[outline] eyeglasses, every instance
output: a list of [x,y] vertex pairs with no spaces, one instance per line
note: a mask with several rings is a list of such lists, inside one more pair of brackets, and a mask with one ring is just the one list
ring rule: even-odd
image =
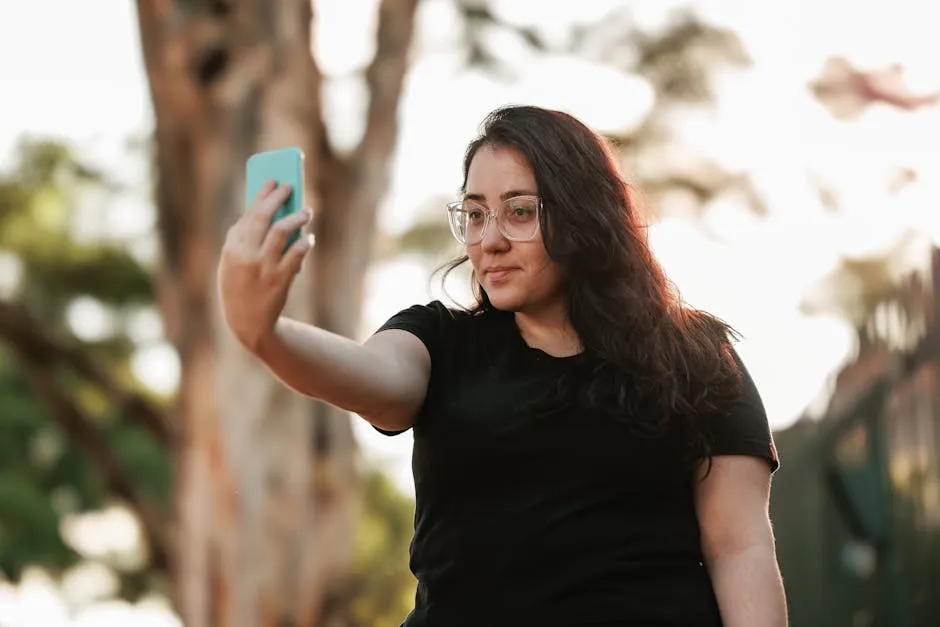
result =
[[538,234],[541,203],[539,196],[516,196],[505,200],[494,210],[490,210],[480,202],[472,200],[457,201],[447,205],[450,226],[453,235],[461,244],[473,245],[481,242],[484,236],[491,217],[495,220],[499,232],[507,239],[513,241],[529,241]]

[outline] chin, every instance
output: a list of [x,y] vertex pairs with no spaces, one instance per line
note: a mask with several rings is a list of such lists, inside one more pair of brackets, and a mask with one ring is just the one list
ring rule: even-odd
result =
[[518,311],[525,305],[525,298],[515,290],[500,287],[495,289],[486,289],[486,293],[490,303],[497,309],[503,311]]

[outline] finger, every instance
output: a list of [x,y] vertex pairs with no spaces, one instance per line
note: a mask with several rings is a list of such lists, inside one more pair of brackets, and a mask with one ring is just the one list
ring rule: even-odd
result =
[[286,201],[292,192],[292,187],[289,183],[277,184],[275,182],[267,193],[261,192],[257,200],[249,209],[248,213],[260,221],[265,221],[269,222],[276,212]]
[[239,228],[240,235],[243,235],[246,230],[256,222],[258,209],[269,195],[277,189],[277,183],[272,179],[268,179],[261,187],[241,217],[236,224]]
[[253,208],[259,206],[262,201],[277,187],[276,181],[269,179],[264,183],[255,196],[248,208],[249,212]]
[[260,244],[271,225],[275,213],[288,199],[292,191],[292,185],[285,183],[275,187],[266,195],[262,196],[259,201],[253,204],[247,213],[246,229],[249,236],[255,244]]
[[299,272],[304,259],[313,246],[313,234],[307,234],[294,243],[285,253],[281,259],[278,266],[278,272],[291,276]]
[[297,230],[302,228],[310,220],[311,214],[310,209],[306,208],[304,210],[288,215],[274,222],[264,239],[262,246],[262,256],[268,259],[279,259],[283,253],[289,239]]

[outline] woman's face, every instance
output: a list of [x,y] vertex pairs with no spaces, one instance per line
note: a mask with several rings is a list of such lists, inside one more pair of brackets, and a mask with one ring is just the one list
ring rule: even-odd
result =
[[[495,216],[490,215],[481,240],[467,245],[467,253],[478,281],[486,292],[492,305],[500,310],[531,314],[561,306],[565,300],[561,267],[549,257],[543,242],[540,228],[535,230],[535,236],[527,241],[514,241],[507,238],[498,227]],[[474,201],[487,211],[504,215],[504,201],[512,197],[537,196],[539,191],[532,170],[524,156],[514,148],[484,145],[474,155],[468,170],[465,199]],[[510,212],[522,212],[509,207]]]

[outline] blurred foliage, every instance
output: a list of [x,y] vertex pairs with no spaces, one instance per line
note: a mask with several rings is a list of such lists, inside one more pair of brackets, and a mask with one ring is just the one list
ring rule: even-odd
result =
[[20,144],[18,165],[10,172],[0,176],[0,252],[12,253],[19,262],[21,274],[11,297],[30,308],[32,314],[53,328],[61,328],[67,305],[81,295],[116,307],[153,301],[152,280],[147,270],[137,263],[127,250],[109,242],[81,243],[75,241],[72,234],[72,218],[75,206],[88,190],[109,191],[112,187],[94,170],[80,164],[67,146],[47,141],[31,141]]
[[379,247],[377,258],[381,260],[400,255],[411,253],[416,253],[435,256],[446,252],[448,257],[452,256],[453,242],[452,235],[448,224],[439,215],[437,219],[423,219],[415,221],[409,228],[395,238],[381,241]]
[[65,544],[59,533],[59,518],[69,510],[81,508],[89,509],[101,505],[103,492],[81,454],[68,446],[67,438],[48,419],[43,408],[30,394],[27,380],[9,359],[4,358],[0,365],[0,493],[0,571],[10,579],[17,579],[24,568],[37,562],[54,571],[58,571],[75,563],[79,556]]
[[[153,502],[169,503],[172,481],[171,464],[162,445],[141,425],[128,419],[125,398],[113,398],[87,375],[92,371],[66,351],[66,347],[110,372],[116,380],[133,387],[129,363],[134,346],[118,327],[110,336],[94,342],[80,342],[71,331],[67,318],[68,307],[79,298],[92,299],[111,312],[153,301],[150,275],[118,242],[77,242],[71,233],[76,205],[94,195],[104,199],[118,189],[92,168],[82,165],[67,146],[51,141],[26,141],[20,145],[16,167],[0,176],[0,255],[16,261],[8,265],[0,319],[0,544],[0,573],[15,581],[26,566],[38,564],[56,574],[83,559],[61,536],[64,518],[102,508],[116,501],[96,459],[90,456],[62,413],[66,407],[88,422],[88,431],[112,457],[131,485]],[[38,380],[53,382],[56,393],[36,393]],[[139,580],[141,573],[126,573]]]
[[[713,199],[732,196],[757,214],[765,214],[764,201],[745,174],[728,171],[686,148],[674,136],[673,114],[687,109],[707,107],[714,100],[713,75],[724,68],[744,68],[752,62],[735,31],[706,22],[691,10],[676,10],[661,29],[647,30],[639,27],[628,6],[617,8],[597,22],[567,25],[545,33],[532,25],[509,21],[501,15],[496,4],[485,0],[454,0],[463,18],[463,38],[466,51],[465,63],[499,80],[514,81],[524,70],[519,60],[537,55],[571,55],[644,78],[655,92],[655,104],[637,126],[608,137],[620,151],[627,175],[642,193],[643,201],[637,206],[652,219],[672,214],[696,222],[708,234],[704,217]],[[437,220],[418,220],[392,244],[382,242],[381,248],[387,254],[421,252],[438,258],[451,242],[447,224]],[[515,38],[514,46],[505,46],[507,38]],[[499,53],[511,49],[515,57]],[[442,215],[442,207],[434,215]]]
[[[895,241],[880,251],[870,251],[859,256],[843,254],[837,266],[808,289],[800,304],[803,313],[836,315],[855,326],[861,348],[871,343],[886,342],[890,345],[908,347],[919,340],[930,317],[924,311],[924,304],[931,300],[930,276],[930,261],[934,245],[928,235],[908,226]],[[900,114],[940,104],[940,92],[922,93],[911,88],[905,79],[903,67],[897,64],[867,69],[857,68],[843,57],[830,57],[821,67],[818,75],[807,87],[836,121],[853,121],[874,105],[888,106]],[[884,183],[889,196],[898,196],[918,180],[918,172],[905,165],[897,165]],[[812,181],[821,203],[828,212],[837,213],[851,209],[835,190],[819,181]]]
[[[121,315],[153,306],[152,276],[118,240],[76,241],[72,226],[82,202],[112,202],[121,190],[81,163],[67,146],[49,141],[23,142],[14,168],[0,175],[0,257],[15,260],[1,269],[0,291],[0,575],[15,582],[27,566],[39,565],[56,576],[85,559],[63,536],[63,521],[122,502],[133,510],[143,503],[158,513],[157,525],[170,521],[173,483],[172,436],[161,422],[167,404],[144,390],[131,374],[130,361],[136,348]],[[364,477],[364,499],[355,574],[355,616],[361,625],[391,624],[405,615],[413,602],[414,580],[408,569],[408,547],[411,536],[413,505],[380,473]],[[126,556],[94,557],[120,574],[120,595],[131,599],[166,586],[166,564],[154,559],[136,568]],[[79,299],[91,299],[111,315],[114,323],[105,337],[87,341],[79,339],[69,323],[67,309]],[[134,495],[133,503],[121,494],[125,484]],[[118,481],[110,473],[113,468],[121,472]],[[53,394],[43,384],[54,383]]]
[[[708,22],[687,7],[676,9],[662,26],[650,30],[639,26],[628,4],[615,9],[596,22],[561,25],[545,30],[533,25],[539,21],[504,16],[496,3],[485,0],[454,0],[463,17],[466,65],[481,69],[499,80],[514,81],[525,69],[524,60],[540,54],[571,55],[644,78],[653,89],[656,102],[639,125],[608,136],[621,155],[625,172],[637,191],[638,206],[650,221],[669,216],[692,221],[705,236],[716,237],[705,218],[716,200],[732,201],[760,216],[767,216],[766,201],[745,171],[730,171],[683,145],[673,132],[676,116],[694,109],[707,110],[714,100],[713,77],[720,71],[747,68],[752,60],[735,31]],[[884,303],[900,304],[906,317],[911,317],[906,281],[895,271],[897,258],[911,248],[906,240],[887,254],[866,259],[845,259],[839,268],[811,289],[801,307],[808,313],[829,313],[841,317],[864,333],[865,320]],[[902,68],[897,66],[865,71],[850,66],[844,59],[829,59],[817,80],[807,86],[838,119],[843,117],[835,108],[844,104],[856,112],[878,101],[902,110],[911,110],[940,102],[940,94],[913,93],[904,82]],[[381,257],[416,252],[439,258],[452,242],[446,224],[438,218],[417,220],[393,242],[380,242]],[[834,191],[819,187],[820,200],[832,214],[844,210]],[[917,175],[901,170],[892,184],[900,190]],[[443,215],[443,200],[433,215]]]
[[726,65],[742,67],[749,64],[751,60],[734,31],[713,26],[699,19],[692,12],[683,12],[676,15],[664,32],[653,34],[640,32],[633,34],[638,52],[635,69],[650,80],[660,97],[677,102],[697,103],[710,101],[714,96],[710,79],[716,68]]
[[413,528],[414,502],[401,494],[386,475],[375,470],[364,474],[362,481],[363,507],[358,523],[358,543],[354,566],[354,582],[351,612],[354,626],[398,625],[413,607],[416,581],[409,569],[409,549]]
[[[596,22],[561,25],[545,30],[529,24],[505,19],[494,2],[483,0],[455,0],[463,19],[467,64],[487,71],[495,76],[511,80],[518,76],[512,69],[513,60],[500,53],[508,49],[530,53],[570,54],[644,76],[651,82],[659,98],[665,102],[702,103],[712,100],[711,75],[723,65],[742,66],[750,64],[750,57],[734,31],[705,22],[693,11],[686,8],[674,11],[663,29],[650,30],[639,27],[628,5],[616,7]],[[499,45],[513,36],[516,40],[514,46]]]

